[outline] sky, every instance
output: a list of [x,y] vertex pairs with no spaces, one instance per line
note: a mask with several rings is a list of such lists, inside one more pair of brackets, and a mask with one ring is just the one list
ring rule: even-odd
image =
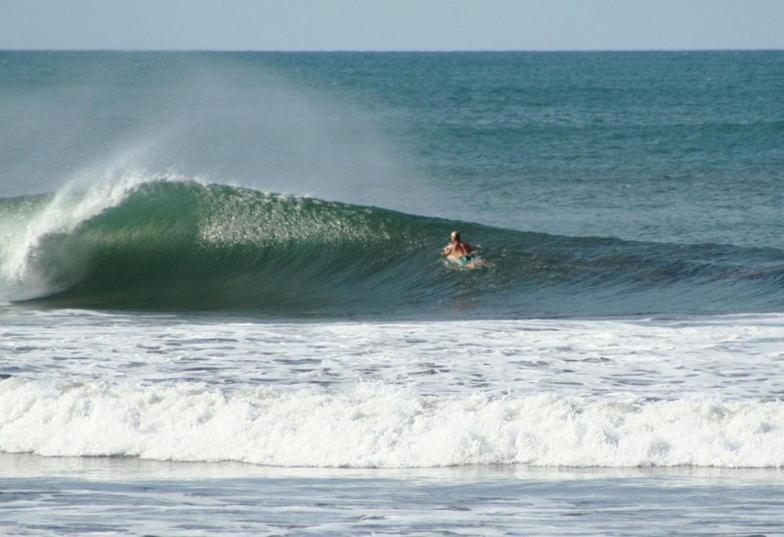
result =
[[613,50],[784,49],[784,0],[349,0],[0,0],[0,49],[323,50]]

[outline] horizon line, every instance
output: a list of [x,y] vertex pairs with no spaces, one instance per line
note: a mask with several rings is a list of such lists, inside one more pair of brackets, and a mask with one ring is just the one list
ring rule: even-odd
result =
[[107,48],[0,48],[0,52],[199,52],[203,53],[220,52],[234,52],[245,53],[249,52],[268,53],[486,53],[490,52],[509,53],[515,52],[528,53],[583,53],[606,52],[777,52],[784,51],[784,47],[778,48],[634,48],[622,49],[618,48],[572,49],[491,49],[443,49],[437,48],[429,49],[425,48],[419,49],[352,49],[348,48],[322,49],[282,49],[200,48]]

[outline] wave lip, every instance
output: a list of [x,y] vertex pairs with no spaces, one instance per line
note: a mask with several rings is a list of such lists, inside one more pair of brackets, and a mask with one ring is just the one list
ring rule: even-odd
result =
[[477,395],[465,397],[421,397],[403,389],[364,385],[346,393],[332,394],[307,390],[249,389],[230,393],[200,385],[182,383],[145,386],[100,382],[42,382],[13,378],[0,381],[0,450],[13,453],[28,452],[46,456],[123,456],[176,461],[235,461],[274,466],[385,468],[428,467],[480,464],[523,464],[532,466],[601,467],[680,466],[779,468],[784,464],[784,401],[694,399],[663,401],[596,401],[545,394],[522,397]]
[[64,289],[78,280],[82,275],[77,268],[82,260],[83,252],[62,252],[58,260],[60,266],[43,266],[52,250],[63,249],[67,241],[58,240],[69,236],[101,213],[118,205],[139,186],[152,180],[160,182],[176,179],[164,176],[153,178],[140,174],[127,174],[118,179],[85,189],[70,185],[55,193],[0,199],[0,236],[4,244],[0,245],[0,299],[24,300],[48,295]]

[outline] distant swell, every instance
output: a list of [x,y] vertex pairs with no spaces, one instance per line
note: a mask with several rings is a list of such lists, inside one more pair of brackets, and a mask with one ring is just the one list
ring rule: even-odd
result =
[[[727,313],[747,311],[780,311],[784,303],[784,252],[773,249],[749,249],[723,245],[685,245],[632,242],[606,238],[564,237],[519,232],[314,199],[279,196],[237,187],[168,181],[150,181],[135,185],[103,207],[82,209],[84,218],[67,226],[49,222],[38,235],[31,234],[24,218],[33,223],[52,201],[51,195],[0,200],[0,211],[11,245],[0,251],[3,270],[0,293],[13,300],[34,299],[56,306],[187,310],[210,309],[243,310],[282,315],[328,315],[501,316],[594,315],[656,313]],[[490,267],[475,271],[459,270],[444,264],[438,255],[451,230],[459,227],[468,241],[478,244]],[[68,205],[61,203],[58,214],[68,215]]]
[[0,452],[28,452],[46,456],[123,456],[176,461],[236,461],[275,466],[346,467],[425,467],[478,464],[525,464],[534,466],[609,467],[663,466],[772,467],[784,466],[784,402],[700,400],[696,399],[651,402],[627,401],[595,401],[545,394],[525,397],[457,396],[421,397],[404,390],[367,385],[340,395],[307,390],[248,389],[231,393],[186,383],[146,386],[93,382],[42,382],[9,379],[0,381]]

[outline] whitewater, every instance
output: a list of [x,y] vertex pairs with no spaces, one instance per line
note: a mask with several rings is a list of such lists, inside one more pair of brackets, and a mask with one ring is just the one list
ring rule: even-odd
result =
[[[780,53],[382,54],[0,52],[0,160],[6,164],[0,174],[0,533],[11,535],[246,535],[519,535],[694,535],[778,534],[784,527],[784,244],[782,236]],[[476,248],[487,265],[472,271],[446,263],[439,254],[454,229]]]
[[[438,322],[381,324],[267,324],[151,319],[142,324],[125,315],[65,311],[51,327],[30,329],[21,320],[3,328],[1,351],[18,357],[5,363],[0,372],[0,449],[10,453],[28,452],[51,456],[126,456],[158,460],[246,462],[277,466],[395,468],[487,464],[587,467],[670,466],[781,467],[784,432],[784,407],[777,397],[783,359],[782,315],[707,318],[690,320]],[[38,380],[39,375],[58,369],[61,379]],[[743,366],[727,364],[743,356]],[[443,349],[444,338],[458,342]]]

